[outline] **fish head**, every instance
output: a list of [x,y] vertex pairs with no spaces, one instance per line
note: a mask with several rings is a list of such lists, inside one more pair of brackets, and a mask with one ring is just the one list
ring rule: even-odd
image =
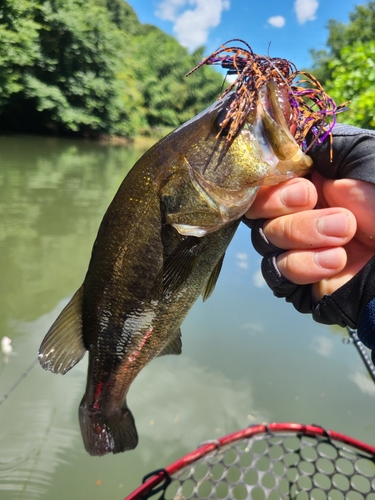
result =
[[254,200],[259,187],[263,185],[274,185],[293,177],[306,175],[312,168],[312,159],[304,153],[290,131],[293,112],[288,95],[282,87],[271,80],[261,88],[256,101],[251,104],[251,109],[244,123],[233,139],[227,145],[226,134],[229,125],[221,127],[234,99],[232,94],[215,102],[212,106],[174,132],[166,139],[165,144],[174,156],[161,188],[160,195],[164,208],[166,221],[174,226],[180,234],[186,235],[201,236],[218,229],[229,222],[240,218],[248,209]]

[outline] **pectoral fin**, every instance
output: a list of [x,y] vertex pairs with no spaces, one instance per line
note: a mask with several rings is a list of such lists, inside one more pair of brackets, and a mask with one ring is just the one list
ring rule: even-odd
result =
[[164,264],[162,273],[158,279],[159,281],[159,285],[163,294],[171,294],[176,292],[186,281],[195,267],[197,260],[205,245],[202,238],[187,236],[166,260]]
[[205,301],[210,297],[213,292],[214,289],[221,270],[225,254],[224,253],[214,268],[204,288],[202,293],[203,301]]
[[182,330],[178,329],[171,339],[162,350],[158,355],[159,356],[167,355],[172,354],[177,355],[181,354],[182,350],[181,331]]
[[55,321],[46,335],[40,347],[38,355],[39,361],[42,367],[55,373],[60,373],[64,374],[82,359],[86,351],[83,340],[82,333],[82,307],[83,285],[77,291],[68,304],[63,310]]

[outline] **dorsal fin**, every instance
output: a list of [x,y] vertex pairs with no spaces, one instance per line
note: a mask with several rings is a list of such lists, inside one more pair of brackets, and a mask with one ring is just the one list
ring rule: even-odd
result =
[[41,344],[38,355],[39,361],[42,367],[55,373],[60,373],[64,374],[82,359],[86,351],[83,340],[82,333],[82,308],[83,286],[81,286],[60,314],[49,330]]

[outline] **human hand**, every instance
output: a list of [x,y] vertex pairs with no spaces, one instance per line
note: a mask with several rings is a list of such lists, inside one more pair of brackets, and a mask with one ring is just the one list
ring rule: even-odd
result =
[[375,226],[373,222],[375,215],[375,185],[355,179],[326,179],[315,171],[309,180],[300,178],[291,180],[281,185],[261,188],[254,203],[244,217],[251,219],[267,219],[263,226],[263,232],[270,243],[285,251],[278,256],[276,261],[278,269],[285,278],[298,285],[312,284],[311,292],[314,303],[318,302],[324,295],[332,293],[352,278],[375,254]]
[[285,298],[301,312],[310,312],[316,321],[328,324],[347,325],[355,329],[361,320],[373,338],[366,345],[375,349],[375,231],[373,222],[375,214],[375,132],[337,124],[333,131],[333,163],[330,159],[330,143],[327,139],[322,145],[313,146],[310,153],[314,161],[315,170],[309,179],[293,179],[278,186],[261,188],[254,203],[243,219],[252,229],[253,246],[263,255],[262,270],[264,277],[276,296]]

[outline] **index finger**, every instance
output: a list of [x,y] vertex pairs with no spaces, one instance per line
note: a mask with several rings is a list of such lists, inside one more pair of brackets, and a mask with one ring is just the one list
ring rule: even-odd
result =
[[290,214],[301,211],[313,209],[317,202],[317,192],[313,183],[304,178],[294,178],[276,186],[264,186],[260,188],[254,202],[244,216],[250,219],[268,219]]

